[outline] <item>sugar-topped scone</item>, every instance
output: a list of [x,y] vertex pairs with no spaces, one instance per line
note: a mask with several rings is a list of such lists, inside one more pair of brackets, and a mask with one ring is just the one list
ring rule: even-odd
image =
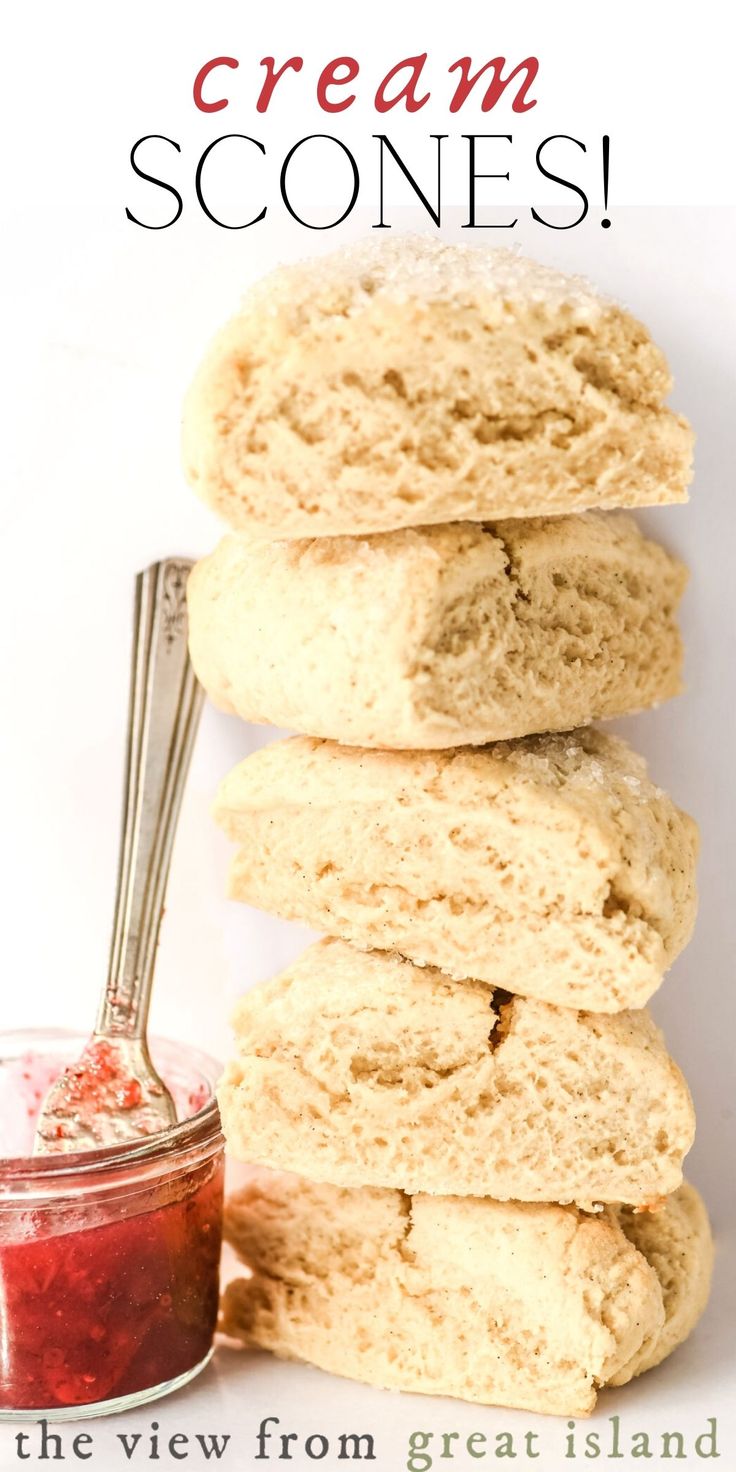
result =
[[185,405],[183,447],[185,471],[192,486],[235,528],[266,538],[356,534],[431,523],[564,513],[589,508],[631,507],[683,501],[691,475],[692,434],[686,421],[664,405],[672,382],[664,356],[639,321],[580,278],[567,276],[510,251],[453,245],[425,236],[366,241],[277,271],[251,290],[234,319],[220,332],[200,368]]
[[693,1140],[694,1116],[688,1088],[646,1010],[609,1016],[560,1008],[493,989],[480,981],[456,981],[385,952],[363,952],[331,938],[315,944],[285,973],[248,991],[234,1016],[235,1052],[218,1090],[226,1140],[234,1157],[342,1186],[372,1185],[433,1194],[489,1196],[502,1200],[573,1202],[588,1207],[604,1201],[647,1207],[681,1184],[683,1159]]
[[658,1362],[688,1335],[706,1302],[713,1250],[707,1216],[696,1191],[684,1185],[639,1232],[640,1218],[609,1209],[594,1217],[573,1208],[417,1195],[370,1188],[352,1191],[261,1171],[226,1207],[226,1234],[253,1275],[229,1284],[224,1297],[223,1328],[246,1343],[376,1386],[568,1416],[586,1415],[594,1408],[599,1387],[623,1383]]
[[604,717],[622,716],[673,696],[680,690],[682,650],[675,614],[686,580],[685,568],[658,544],[645,538],[629,516],[591,513],[584,516],[479,526],[468,524],[396,532],[367,539],[341,538],[303,542],[253,543],[232,534],[194,568],[189,580],[190,645],[196,673],[216,704],[243,717],[361,746],[436,749],[568,728]]
[[644,1005],[692,933],[697,905],[695,881],[698,838],[696,823],[650,781],[644,760],[620,739],[588,728],[576,732],[438,753],[360,750],[301,736],[274,743],[245,759],[221,784],[214,809],[217,820],[238,846],[230,878],[231,896],[368,948],[395,950],[419,964],[435,965],[453,977],[470,977],[557,1005],[607,1012]]

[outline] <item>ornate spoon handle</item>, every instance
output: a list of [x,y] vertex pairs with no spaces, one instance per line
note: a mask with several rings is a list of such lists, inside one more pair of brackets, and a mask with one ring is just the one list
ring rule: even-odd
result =
[[149,567],[137,579],[121,847],[108,979],[97,1016],[96,1033],[137,1039],[145,1036],[157,943],[177,819],[203,699],[190,664],[187,645],[186,582],[192,563],[181,559],[169,559]]

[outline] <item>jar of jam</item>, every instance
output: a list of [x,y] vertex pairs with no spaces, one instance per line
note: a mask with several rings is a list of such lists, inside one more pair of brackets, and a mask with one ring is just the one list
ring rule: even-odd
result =
[[66,1064],[80,1057],[84,1040],[66,1033],[34,1031],[0,1036],[0,1419],[72,1419],[126,1409],[167,1394],[193,1378],[210,1359],[217,1313],[225,1147],[214,1092],[219,1067],[190,1048],[158,1041],[151,1044],[153,1062],[177,1101],[178,1124],[158,1134],[108,1149],[31,1157],[35,1120],[48,1088]]

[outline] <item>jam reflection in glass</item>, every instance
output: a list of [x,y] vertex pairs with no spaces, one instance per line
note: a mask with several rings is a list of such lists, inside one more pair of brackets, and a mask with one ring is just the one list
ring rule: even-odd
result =
[[44,1411],[73,1414],[73,1408],[145,1399],[199,1368],[210,1354],[217,1313],[223,1184],[223,1150],[216,1105],[208,1087],[200,1111],[165,1133],[112,1151],[4,1160],[0,1185],[0,1412]]

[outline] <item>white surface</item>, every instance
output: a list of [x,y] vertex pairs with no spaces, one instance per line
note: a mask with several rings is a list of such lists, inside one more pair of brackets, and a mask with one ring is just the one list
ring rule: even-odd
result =
[[[181,396],[205,341],[250,280],[281,258],[327,249],[370,228],[372,212],[357,212],[341,230],[312,235],[279,216],[256,232],[218,232],[194,217],[159,235],[134,229],[122,215],[131,138],[185,112],[182,67],[223,50],[258,58],[279,47],[263,21],[256,37],[243,7],[226,7],[230,23],[216,38],[186,7],[189,29],[172,38],[172,60],[164,66],[160,15],[135,58],[136,4],[104,67],[91,53],[106,40],[88,29],[75,77],[92,67],[86,111],[81,93],[54,110],[73,29],[49,33],[25,146],[18,140],[4,206],[11,214],[3,325],[9,436],[4,445],[8,490],[1,510],[6,549],[0,597],[5,640],[2,805],[5,850],[2,1027],[39,1022],[83,1026],[91,1020],[105,964],[116,862],[132,581],[135,570],[162,554],[197,554],[212,545],[219,527],[184,487],[177,454]],[[734,509],[736,297],[732,280],[736,213],[722,209],[627,209],[613,205],[613,229],[601,232],[597,217],[559,234],[521,220],[513,239],[552,264],[585,272],[641,315],[667,351],[677,377],[673,402],[693,419],[698,432],[697,475],[690,506],[647,514],[643,520],[694,569],[684,611],[688,689],[686,696],[624,725],[660,783],[697,816],[703,831],[700,920],[694,941],[669,975],[653,1007],[693,1088],[700,1127],[688,1169],[713,1209],[718,1245],[717,1287],[707,1317],[689,1344],[666,1365],[626,1390],[605,1396],[589,1430],[620,1410],[627,1430],[681,1429],[692,1437],[717,1415],[722,1467],[736,1466],[732,1330],[736,1268],[733,1234],[734,842]],[[181,822],[159,957],[154,1027],[224,1055],[229,1005],[240,990],[274,971],[300,951],[307,933],[222,901],[227,848],[207,816],[215,782],[239,757],[272,735],[205,711]],[[224,1352],[196,1386],[145,1412],[90,1426],[97,1451],[91,1467],[128,1465],[113,1438],[124,1429],[232,1433],[224,1466],[255,1467],[253,1437],[262,1413],[279,1415],[285,1431],[373,1431],[381,1470],[404,1467],[409,1430],[538,1430],[544,1472],[579,1464],[562,1456],[565,1424],[449,1403],[383,1395],[311,1371]],[[617,115],[630,162],[628,197],[637,198],[637,164],[650,169],[650,198],[673,198],[652,170],[652,131],[637,154],[624,122],[622,94],[609,88],[605,116]],[[408,52],[406,28],[395,42],[362,37],[362,52],[394,60]],[[443,51],[495,54],[476,28],[459,43],[433,33]],[[316,31],[308,43],[321,60],[358,44]],[[683,166],[681,198],[725,197],[726,178],[707,195]],[[505,54],[526,54],[534,43],[517,19],[515,34],[504,31]],[[10,1432],[0,1427],[0,1469],[18,1466]],[[579,94],[580,117],[592,117],[599,103],[587,80]],[[606,39],[613,78],[623,30]],[[443,233],[467,240],[457,211]],[[310,130],[301,114],[288,125],[291,138]],[[459,1453],[442,1468],[483,1465]],[[91,127],[90,106],[104,106],[102,127]],[[403,211],[400,225],[422,226],[417,213]],[[154,71],[164,100],[152,105]],[[208,1465],[193,1451],[185,1466]],[[617,1466],[658,1466],[625,1458]],[[290,1465],[313,1466],[302,1452]]]

